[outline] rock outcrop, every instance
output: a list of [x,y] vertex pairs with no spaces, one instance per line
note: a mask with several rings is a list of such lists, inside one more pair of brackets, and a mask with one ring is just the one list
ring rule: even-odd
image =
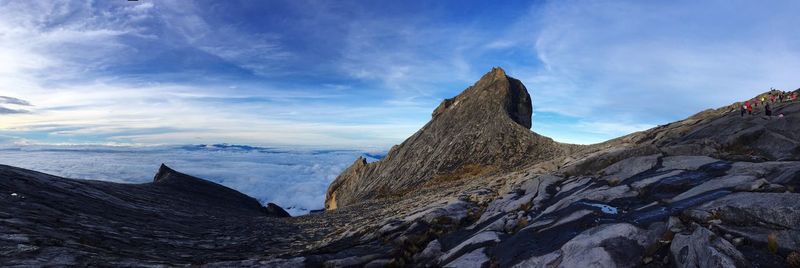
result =
[[205,180],[178,172],[162,164],[154,178],[152,185],[154,187],[169,188],[169,191],[179,192],[193,198],[196,206],[201,206],[216,207],[237,210],[262,211],[267,215],[278,216],[289,216],[282,208],[276,208],[274,204],[268,208],[262,206],[256,199],[224,186]]
[[518,80],[508,76],[501,68],[494,68],[473,85],[454,98],[444,100],[433,112],[431,121],[401,144],[392,148],[382,160],[370,164],[360,158],[331,184],[327,192],[325,205],[326,209],[334,209],[377,197],[402,194],[415,189],[423,184],[456,177],[506,171],[511,168],[549,160],[567,153],[572,146],[560,144],[530,131],[532,110],[531,98],[524,85]]

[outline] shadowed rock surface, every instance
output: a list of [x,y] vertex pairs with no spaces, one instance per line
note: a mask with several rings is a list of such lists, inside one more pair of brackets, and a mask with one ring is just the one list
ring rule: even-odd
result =
[[362,157],[342,173],[329,188],[325,212],[298,217],[277,217],[286,213],[273,203],[263,207],[255,200],[230,189],[162,167],[152,184],[125,184],[67,179],[7,166],[0,166],[0,260],[2,266],[28,265],[117,266],[298,267],[784,267],[797,263],[800,249],[800,193],[800,152],[800,103],[773,103],[775,114],[784,114],[783,118],[756,115],[740,117],[737,105],[704,111],[686,119],[601,143],[584,146],[560,144],[530,131],[530,96],[521,83],[495,68],[473,86],[437,107],[430,122],[406,141],[392,149],[384,160],[368,164]]
[[152,184],[125,184],[97,181],[67,179],[27,170],[6,166],[0,166],[0,228],[2,235],[0,239],[0,264],[51,264],[55,265],[86,264],[112,264],[148,262],[157,263],[195,263],[210,259],[244,258],[258,249],[270,253],[269,240],[297,232],[295,227],[284,223],[275,217],[288,216],[283,210],[272,212],[261,206],[257,200],[221,185],[180,173],[162,165]]

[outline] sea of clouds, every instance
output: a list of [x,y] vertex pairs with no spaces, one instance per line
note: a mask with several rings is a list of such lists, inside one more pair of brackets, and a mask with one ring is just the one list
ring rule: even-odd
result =
[[332,150],[294,149],[220,144],[206,145],[129,147],[120,146],[32,145],[0,147],[0,163],[69,178],[99,180],[126,183],[144,183],[151,182],[160,164],[164,163],[178,171],[219,183],[254,197],[263,203],[272,202],[281,206],[293,215],[307,214],[311,210],[322,209],[327,186],[347,167],[359,156],[365,156],[371,162],[383,157],[380,153],[358,150]]

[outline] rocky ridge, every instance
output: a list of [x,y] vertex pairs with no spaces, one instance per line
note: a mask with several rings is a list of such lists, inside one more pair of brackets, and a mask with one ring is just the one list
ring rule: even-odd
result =
[[[358,160],[336,180],[325,213],[289,218],[278,217],[225,190],[211,191],[225,195],[226,204],[216,207],[211,202],[197,208],[186,205],[209,197],[202,189],[181,193],[178,188],[73,180],[5,166],[0,171],[0,231],[0,265],[196,265],[214,267],[250,266],[285,267],[592,267],[783,267],[800,265],[800,212],[798,208],[800,180],[799,102],[774,104],[775,114],[782,113],[785,117],[739,116],[736,104],[700,113],[680,121],[594,145],[580,146],[555,143],[528,130],[530,119],[525,107],[510,108],[528,103],[508,95],[528,96],[510,88],[525,89],[496,68],[458,97],[444,102],[434,111],[432,121],[376,164]],[[479,148],[462,157],[449,155]],[[461,135],[452,129],[489,137]],[[445,147],[453,143],[459,151],[450,151]],[[425,158],[428,153],[437,154],[437,158]],[[422,172],[409,166],[431,169]],[[484,124],[491,127],[463,127]],[[474,167],[497,166],[488,170]],[[508,156],[507,161],[492,154]],[[436,139],[451,139],[440,144]]]

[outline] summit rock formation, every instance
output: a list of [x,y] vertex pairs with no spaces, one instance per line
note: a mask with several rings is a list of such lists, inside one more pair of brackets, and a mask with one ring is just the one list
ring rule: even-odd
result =
[[527,89],[520,81],[506,75],[503,69],[496,67],[456,97],[444,100],[432,113],[432,119],[418,131],[402,143],[393,147],[382,160],[368,164],[364,158],[359,158],[330,185],[326,195],[325,209],[334,209],[371,198],[412,190],[431,180],[459,176],[470,173],[502,172],[521,165],[533,164],[567,154],[573,146],[560,144],[531,131],[532,101]]
[[265,205],[231,189],[162,166],[152,184],[125,184],[71,179],[0,165],[0,266],[124,266],[285,267],[800,267],[800,106],[800,102],[771,103],[775,116],[767,116],[757,107],[753,115],[740,116],[740,103],[703,111],[688,118],[597,144],[573,145],[559,143],[530,131],[532,100],[523,84],[496,67],[455,98],[444,100],[433,112],[431,121],[378,162],[368,163],[361,157],[329,186],[324,212],[289,218],[276,204]]

